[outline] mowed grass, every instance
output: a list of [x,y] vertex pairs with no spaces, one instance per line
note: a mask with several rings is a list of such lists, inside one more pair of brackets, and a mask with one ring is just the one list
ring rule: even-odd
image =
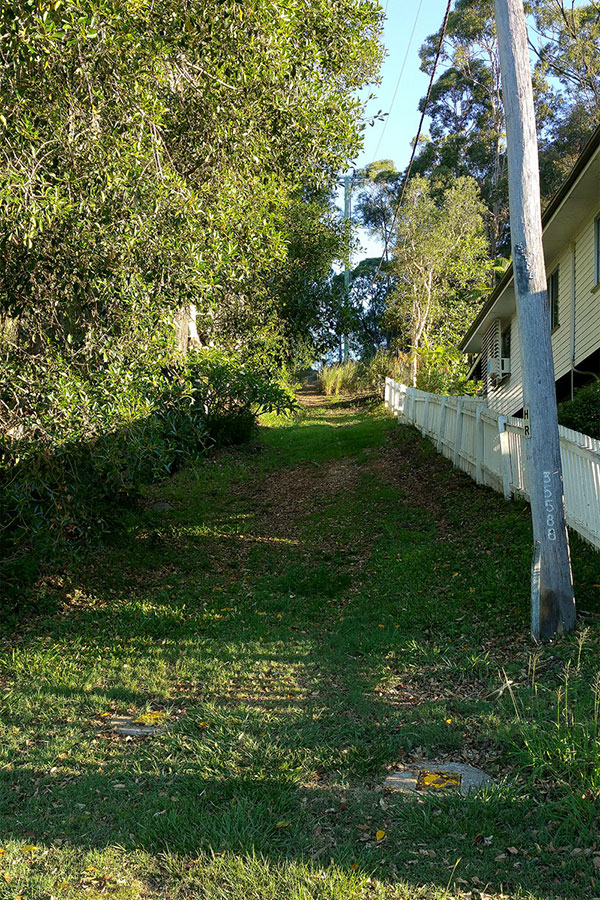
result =
[[[255,447],[221,454],[163,484],[105,545],[95,547],[76,571],[39,586],[41,612],[6,613],[0,637],[0,900],[84,897],[291,900],[359,898],[590,898],[600,896],[598,721],[599,556],[574,538],[572,550],[581,625],[577,633],[537,648],[528,639],[530,528],[528,509],[472,484],[410,429],[402,428],[380,411],[363,411],[330,402],[292,420],[265,419]],[[486,767],[496,785],[478,796],[426,795],[416,801],[381,790],[388,769],[413,757],[471,762]],[[169,728],[147,739],[116,735],[110,717],[162,712]]]

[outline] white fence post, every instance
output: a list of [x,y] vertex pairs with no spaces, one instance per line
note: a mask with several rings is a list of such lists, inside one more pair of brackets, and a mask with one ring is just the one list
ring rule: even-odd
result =
[[430,395],[428,394],[425,401],[425,407],[424,412],[423,423],[421,431],[422,436],[424,437],[428,435],[429,417],[430,399]]
[[392,383],[390,378],[386,377],[385,381],[384,396],[384,404],[386,409],[391,409],[391,391]]
[[512,496],[512,468],[508,433],[506,429],[507,420],[506,416],[498,415],[498,425],[499,437],[502,465],[502,472],[503,490],[505,499],[510,500]]
[[406,402],[407,390],[405,386],[401,384],[400,389],[400,400],[397,414],[399,421],[402,416],[404,420],[406,411]]
[[462,396],[458,398],[456,413],[456,420],[454,446],[454,452],[453,463],[455,467],[460,468],[460,453],[462,441],[463,419],[463,401]]
[[481,417],[485,406],[479,404],[476,409],[475,453],[476,463],[476,468],[475,472],[476,478],[476,482],[480,485],[483,481],[483,469],[485,449],[484,434],[485,424]]
[[408,386],[406,390],[405,405],[405,415],[404,417],[407,424],[411,424],[411,409],[412,389]]
[[437,451],[442,454],[444,444],[446,423],[447,407],[447,396],[443,396],[442,398],[440,416],[440,423],[437,444]]

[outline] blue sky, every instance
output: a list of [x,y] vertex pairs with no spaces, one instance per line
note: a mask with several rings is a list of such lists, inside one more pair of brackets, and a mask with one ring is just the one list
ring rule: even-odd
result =
[[[438,30],[442,23],[447,0],[422,0],[419,8],[419,0],[387,0],[387,15],[384,40],[387,51],[387,57],[381,70],[382,84],[372,86],[365,94],[374,93],[377,97],[368,104],[368,115],[374,115],[380,109],[390,114],[384,131],[384,122],[376,122],[373,127],[366,126],[364,148],[355,161],[355,166],[362,167],[377,159],[392,159],[400,171],[408,164],[411,149],[410,142],[416,133],[419,121],[418,102],[427,91],[428,77],[420,71],[419,49],[426,37]],[[362,234],[364,252],[358,255],[375,255],[381,252],[381,243]],[[393,107],[392,100],[406,56],[406,60]],[[340,195],[340,205],[343,206],[343,195]],[[386,0],[382,0],[382,6],[386,8]],[[410,41],[414,26],[414,35]]]
[[[387,51],[387,56],[382,69],[382,84],[373,86],[368,92],[376,93],[376,99],[370,102],[368,109],[369,113],[376,113],[380,108],[385,112],[391,111],[384,131],[384,122],[376,122],[374,126],[366,128],[364,149],[356,161],[356,166],[363,166],[376,159],[393,159],[399,169],[404,168],[409,160],[411,139],[415,135],[419,121],[418,102],[426,93],[429,78],[420,71],[419,49],[426,37],[438,30],[442,23],[447,0],[421,0],[419,12],[419,0],[389,0],[388,4],[384,41]],[[392,100],[405,57],[406,61],[393,107]],[[414,26],[414,35],[411,42],[410,37]]]

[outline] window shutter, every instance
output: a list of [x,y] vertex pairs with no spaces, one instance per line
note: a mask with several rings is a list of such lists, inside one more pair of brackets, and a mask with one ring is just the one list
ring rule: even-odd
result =
[[501,347],[501,324],[500,319],[494,320],[484,336],[482,342],[482,371],[486,394],[490,392],[493,382],[488,371],[488,361],[492,359],[500,359]]

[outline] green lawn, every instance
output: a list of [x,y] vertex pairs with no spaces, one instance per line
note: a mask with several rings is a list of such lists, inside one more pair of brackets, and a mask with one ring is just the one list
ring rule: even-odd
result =
[[[220,454],[160,486],[105,545],[95,545],[77,570],[38,586],[39,611],[6,616],[0,634],[1,737],[0,742],[0,900],[83,897],[290,900],[364,898],[590,898],[600,896],[598,709],[599,568],[597,553],[572,538],[577,597],[585,629],[536,650],[528,639],[528,592],[531,538],[528,508],[478,487],[436,455],[429,444],[379,411],[369,412],[328,403],[291,422],[266,418],[255,447]],[[462,800],[452,795],[409,800],[382,792],[387,769],[414,756],[482,763],[497,782],[488,792]],[[110,717],[162,710],[171,728],[146,740],[115,735]]]

